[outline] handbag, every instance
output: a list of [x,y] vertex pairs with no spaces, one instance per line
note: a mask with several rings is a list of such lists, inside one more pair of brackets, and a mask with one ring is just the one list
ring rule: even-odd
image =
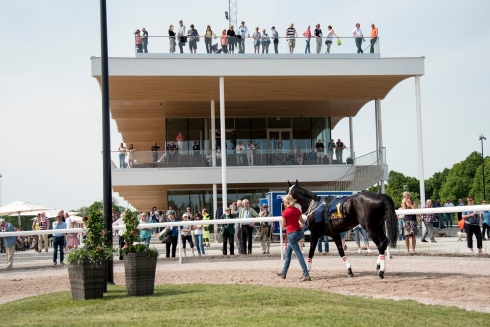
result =
[[462,218],[458,223],[458,228],[460,229],[464,229],[465,222],[465,218]]
[[267,44],[270,45],[271,41],[269,40],[271,39],[267,40]]
[[180,38],[180,42],[185,43],[187,42],[187,37],[185,36],[181,36]]
[[340,46],[342,44],[340,39],[337,39],[337,45]]
[[163,238],[161,240],[162,243],[171,243],[171,235],[166,235],[168,236],[163,236]]
[[197,36],[195,36],[196,43],[197,42],[201,41],[200,40],[200,38],[198,34]]

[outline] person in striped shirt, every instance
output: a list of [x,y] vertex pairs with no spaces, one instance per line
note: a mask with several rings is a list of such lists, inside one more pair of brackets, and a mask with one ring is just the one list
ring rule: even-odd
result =
[[289,28],[287,30],[286,35],[288,42],[289,49],[291,54],[293,53],[295,45],[295,38],[299,36],[298,35],[295,28],[293,23],[291,23]]
[[[43,243],[44,241],[44,246],[45,252],[48,252],[48,234],[40,234],[38,240],[38,252],[41,253],[43,248]],[[45,212],[41,212],[41,219],[39,223],[39,230],[43,231],[44,230],[48,230],[50,226],[50,223],[49,218],[46,217]]]
[[[430,213],[426,213],[421,215],[421,218],[425,226],[425,230],[422,237],[421,242],[428,242],[425,237],[428,235],[430,239],[430,241],[435,243],[436,241],[433,236],[433,223],[436,218],[435,219],[435,214]],[[425,208],[432,208],[432,202],[429,198],[426,202],[426,206],[423,207]]]

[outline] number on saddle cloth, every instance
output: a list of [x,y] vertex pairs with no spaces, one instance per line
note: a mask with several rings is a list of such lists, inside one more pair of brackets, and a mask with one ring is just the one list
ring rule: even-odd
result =
[[337,196],[332,199],[328,205],[327,216],[328,220],[344,218],[343,211],[343,205],[345,201],[349,196]]

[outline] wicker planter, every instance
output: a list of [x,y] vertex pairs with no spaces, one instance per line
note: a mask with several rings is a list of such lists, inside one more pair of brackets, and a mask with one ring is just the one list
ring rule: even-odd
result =
[[102,298],[103,296],[104,287],[106,284],[107,269],[105,261],[94,268],[89,260],[85,260],[82,262],[73,264],[68,267],[69,277],[73,300],[82,300]]
[[155,276],[157,260],[157,256],[147,256],[147,254],[141,253],[129,253],[124,256],[125,278],[126,282],[126,291],[129,296],[137,296],[150,295],[154,293]]

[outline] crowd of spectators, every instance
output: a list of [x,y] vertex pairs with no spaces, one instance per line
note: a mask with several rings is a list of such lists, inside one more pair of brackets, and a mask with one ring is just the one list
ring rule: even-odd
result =
[[[254,53],[264,53],[268,54],[270,45],[273,44],[274,48],[274,53],[279,53],[278,46],[281,38],[285,37],[290,54],[294,52],[298,34],[292,22],[281,37],[274,25],[270,28],[270,35],[265,28],[254,27],[254,31],[250,32],[244,21],[236,28],[232,25],[227,29],[222,29],[220,33],[216,34],[208,24],[202,36],[192,23],[189,29],[185,27],[183,20],[180,20],[176,31],[174,25],[170,25],[168,31],[169,53],[175,53],[177,44],[181,53],[184,53],[184,48],[188,46],[190,53],[196,53],[198,44],[203,36],[206,53],[215,53],[232,54],[236,52],[241,54],[245,53],[245,43],[247,38],[252,38]],[[314,31],[310,30],[310,24],[302,34],[305,41],[304,53],[311,53],[310,44],[311,39],[314,39],[316,44],[316,54],[321,53],[323,44],[325,44],[325,53],[329,54],[333,41],[333,37],[337,37],[337,45],[341,46],[341,41],[339,36],[335,32],[331,25],[328,25],[326,32],[322,31],[320,24],[316,24]],[[138,53],[148,53],[148,32],[143,26],[142,30],[138,29],[134,32],[136,51]],[[366,40],[360,24],[356,23],[355,27],[352,31],[352,35],[357,49],[357,53],[363,53],[362,44]],[[374,48],[378,38],[378,28],[373,24],[371,24],[370,39],[370,53],[374,53]],[[213,45],[213,39],[219,39],[217,43]]]

